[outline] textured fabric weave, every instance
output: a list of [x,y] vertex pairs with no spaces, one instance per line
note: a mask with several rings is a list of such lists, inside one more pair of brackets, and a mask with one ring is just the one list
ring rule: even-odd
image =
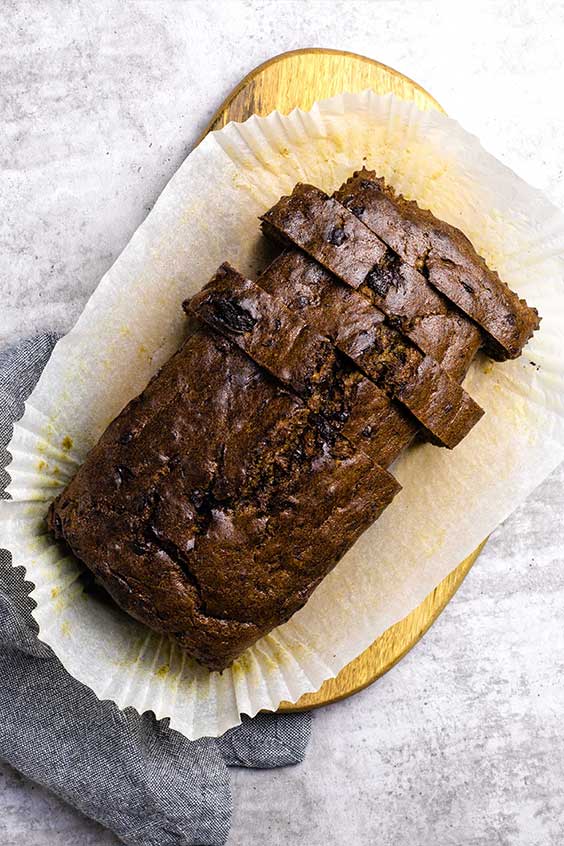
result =
[[[169,728],[167,720],[156,721],[152,712],[140,715],[132,709],[120,710],[112,702],[100,702],[91,690],[69,676],[49,647],[40,642],[31,613],[33,605],[22,569],[12,569],[8,552],[0,552],[0,757],[118,835],[127,844],[134,846],[214,846],[226,843],[232,806],[227,766],[271,768],[301,762],[310,736],[310,714],[282,715],[262,714],[227,732],[222,738],[191,741]],[[6,445],[12,435],[12,424],[23,414],[23,405],[46,363],[57,338],[45,334],[0,352],[0,488],[2,499],[8,481]]]

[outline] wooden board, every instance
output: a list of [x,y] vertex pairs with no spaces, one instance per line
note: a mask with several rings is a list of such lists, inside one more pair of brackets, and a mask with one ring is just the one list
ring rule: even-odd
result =
[[[379,94],[393,93],[401,98],[414,101],[421,110],[443,109],[421,86],[397,71],[368,58],[350,53],[323,49],[309,48],[278,55],[256,68],[233,90],[216,113],[204,133],[221,128],[231,121],[244,121],[253,114],[266,115],[275,110],[286,113],[297,107],[308,111],[316,100],[327,98],[344,91],[357,92],[370,88]],[[485,540],[476,551],[456,567],[412,613],[386,631],[363,653],[342,670],[335,678],[327,680],[317,692],[303,695],[297,703],[281,703],[280,711],[302,710],[327,704],[345,698],[369,685],[388,670],[408,652],[434,622],[458,588],[483,547]]]

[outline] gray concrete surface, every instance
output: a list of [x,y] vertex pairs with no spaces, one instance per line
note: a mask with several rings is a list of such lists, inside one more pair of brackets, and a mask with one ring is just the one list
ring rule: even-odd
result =
[[[564,18],[560,2],[438,2],[401,0],[309,2],[224,2],[4,0],[0,16],[0,344],[43,328],[69,329],[103,272],[117,256],[224,96],[251,67],[283,50],[312,45],[346,49],[372,56],[417,79],[496,155],[564,207],[564,139],[562,111]],[[563,637],[564,590],[563,469],[559,470],[495,534],[454,600],[422,642],[387,676],[355,698],[317,712],[309,755],[303,766],[276,772],[234,771],[235,810],[230,846],[321,846],[346,843],[361,846],[550,846],[561,843],[564,828]],[[0,843],[4,846],[111,846],[115,838],[0,763]]]

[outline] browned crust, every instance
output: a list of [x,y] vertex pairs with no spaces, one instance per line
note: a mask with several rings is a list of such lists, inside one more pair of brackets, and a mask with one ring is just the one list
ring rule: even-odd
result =
[[201,330],[191,337],[137,398],[112,422],[75,477],[50,507],[49,527],[99,579],[122,609],[157,631],[171,636],[188,652],[211,669],[221,670],[245,649],[300,608],[320,581],[393,498],[399,487],[393,477],[337,433],[328,432],[308,407],[227,340],[210,330]]

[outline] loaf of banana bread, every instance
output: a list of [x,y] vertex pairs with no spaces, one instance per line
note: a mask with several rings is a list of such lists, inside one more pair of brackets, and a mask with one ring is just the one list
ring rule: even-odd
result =
[[399,485],[386,469],[420,430],[436,443],[453,448],[484,413],[459,385],[480,345],[499,358],[516,356],[538,323],[538,315],[493,275],[462,234],[390,191],[375,175],[363,170],[331,198],[312,186],[300,185],[262,218],[265,231],[290,245],[253,283],[225,263],[201,292],[183,305],[198,323],[178,352],[109,426],[76,475],[49,508],[48,524],[55,537],[64,541],[124,610],[156,631],[170,636],[188,653],[213,670],[223,670],[250,645],[288,619],[306,602],[313,590],[399,491]]
[[122,609],[157,631],[170,635],[190,654],[213,670],[222,670],[245,649],[300,608],[324,576],[389,503],[400,487],[391,476],[313,412],[297,395],[289,391],[228,340],[205,328],[192,335],[136,399],[132,400],[107,429],[78,472],[49,510],[49,527],[97,577]]

